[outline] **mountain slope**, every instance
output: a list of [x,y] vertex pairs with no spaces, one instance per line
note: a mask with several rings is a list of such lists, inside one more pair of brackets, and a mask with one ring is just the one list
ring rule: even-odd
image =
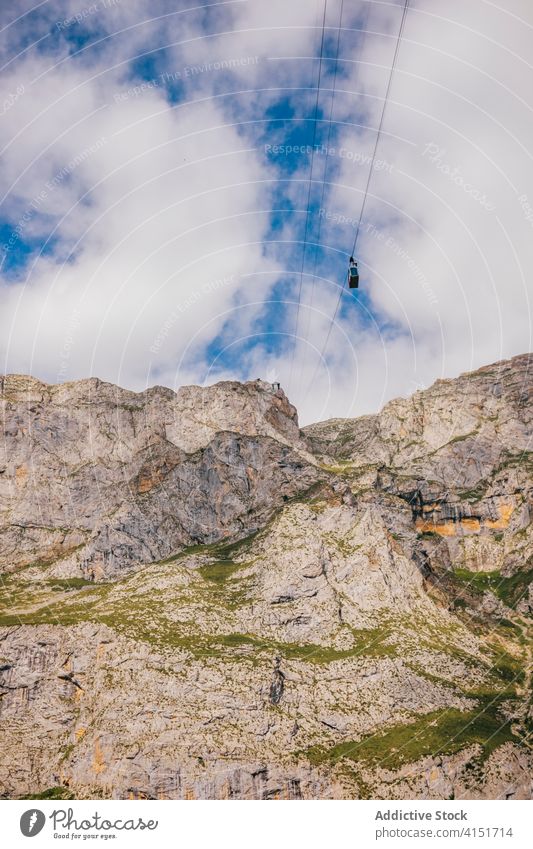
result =
[[53,388],[21,376],[3,378],[4,456],[1,463],[0,721],[7,740],[0,754],[1,793],[9,798],[55,789],[64,797],[235,798],[529,798],[531,794],[531,540],[530,394],[532,358],[528,355],[435,386],[408,399],[393,401],[377,416],[327,422],[299,430],[295,411],[283,394],[260,382],[132,393],[92,380]]
[[318,479],[317,471],[303,451],[294,409],[282,393],[272,393],[269,385],[258,382],[247,384],[227,383],[207,388],[185,387],[177,393],[159,387],[137,394],[94,380],[52,387],[21,376],[6,376],[0,386],[4,438],[0,453],[0,565],[8,570],[36,562],[52,562],[61,557],[61,574],[103,578],[169,555],[184,545],[208,542],[257,529],[283,500],[305,490]]

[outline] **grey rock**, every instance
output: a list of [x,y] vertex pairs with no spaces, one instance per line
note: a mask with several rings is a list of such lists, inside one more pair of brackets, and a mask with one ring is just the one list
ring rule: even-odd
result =
[[0,378],[4,436],[0,456],[0,796],[12,799],[60,786],[66,795],[85,798],[531,798],[532,754],[525,742],[531,702],[531,357],[526,354],[392,402],[375,416],[321,423],[299,430],[296,412],[283,393],[260,381],[168,390],[158,386],[137,395],[93,379],[54,387],[22,375]]

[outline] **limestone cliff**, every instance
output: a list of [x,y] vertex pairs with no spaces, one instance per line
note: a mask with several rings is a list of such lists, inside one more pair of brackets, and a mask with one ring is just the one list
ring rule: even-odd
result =
[[353,420],[333,420],[299,430],[296,412],[283,393],[260,381],[171,390],[157,387],[137,395],[93,379],[54,387],[20,375],[0,379],[4,436],[0,453],[0,723],[0,793],[7,798],[50,792],[65,798],[531,798],[531,453],[531,356],[526,354],[389,403],[380,414]]

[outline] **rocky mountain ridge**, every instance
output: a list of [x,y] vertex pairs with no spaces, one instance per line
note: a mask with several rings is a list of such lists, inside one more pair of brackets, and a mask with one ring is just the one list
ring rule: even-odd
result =
[[376,416],[326,422],[299,429],[296,412],[283,393],[260,381],[131,393],[93,379],[54,387],[20,375],[0,378],[4,437],[0,457],[0,720],[4,741],[0,762],[0,791],[5,798],[44,793],[62,798],[531,798],[531,578],[531,355],[523,355],[391,402]]
[[208,542],[258,529],[272,508],[318,479],[299,432],[295,411],[281,392],[273,392],[268,383],[223,383],[210,387],[183,387],[177,393],[159,386],[138,394],[95,380],[52,386],[22,376],[6,376],[0,386],[5,435],[0,461],[0,565],[9,570],[37,561],[48,562],[61,557],[61,575],[83,575],[97,579],[164,558],[185,545]]

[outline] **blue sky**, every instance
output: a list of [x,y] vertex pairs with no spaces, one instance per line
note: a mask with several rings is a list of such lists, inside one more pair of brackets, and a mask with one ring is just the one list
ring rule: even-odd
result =
[[48,0],[32,12],[30,2],[2,10],[0,50],[6,84],[0,132],[4,161],[0,213],[0,337],[4,371],[23,371],[54,383],[94,375],[139,390],[158,381],[170,386],[221,379],[280,379],[305,420],[372,411],[394,395],[408,394],[432,380],[530,349],[529,263],[531,250],[527,205],[531,202],[531,83],[525,34],[533,22],[528,4],[515,0],[512,13],[475,0],[467,10],[460,2],[412,3],[371,179],[358,244],[362,288],[342,291],[367,181],[403,2],[346,2],[339,34],[341,0],[328,0],[322,67],[319,57],[324,0],[261,3],[257,0],[194,4],[113,0]]

